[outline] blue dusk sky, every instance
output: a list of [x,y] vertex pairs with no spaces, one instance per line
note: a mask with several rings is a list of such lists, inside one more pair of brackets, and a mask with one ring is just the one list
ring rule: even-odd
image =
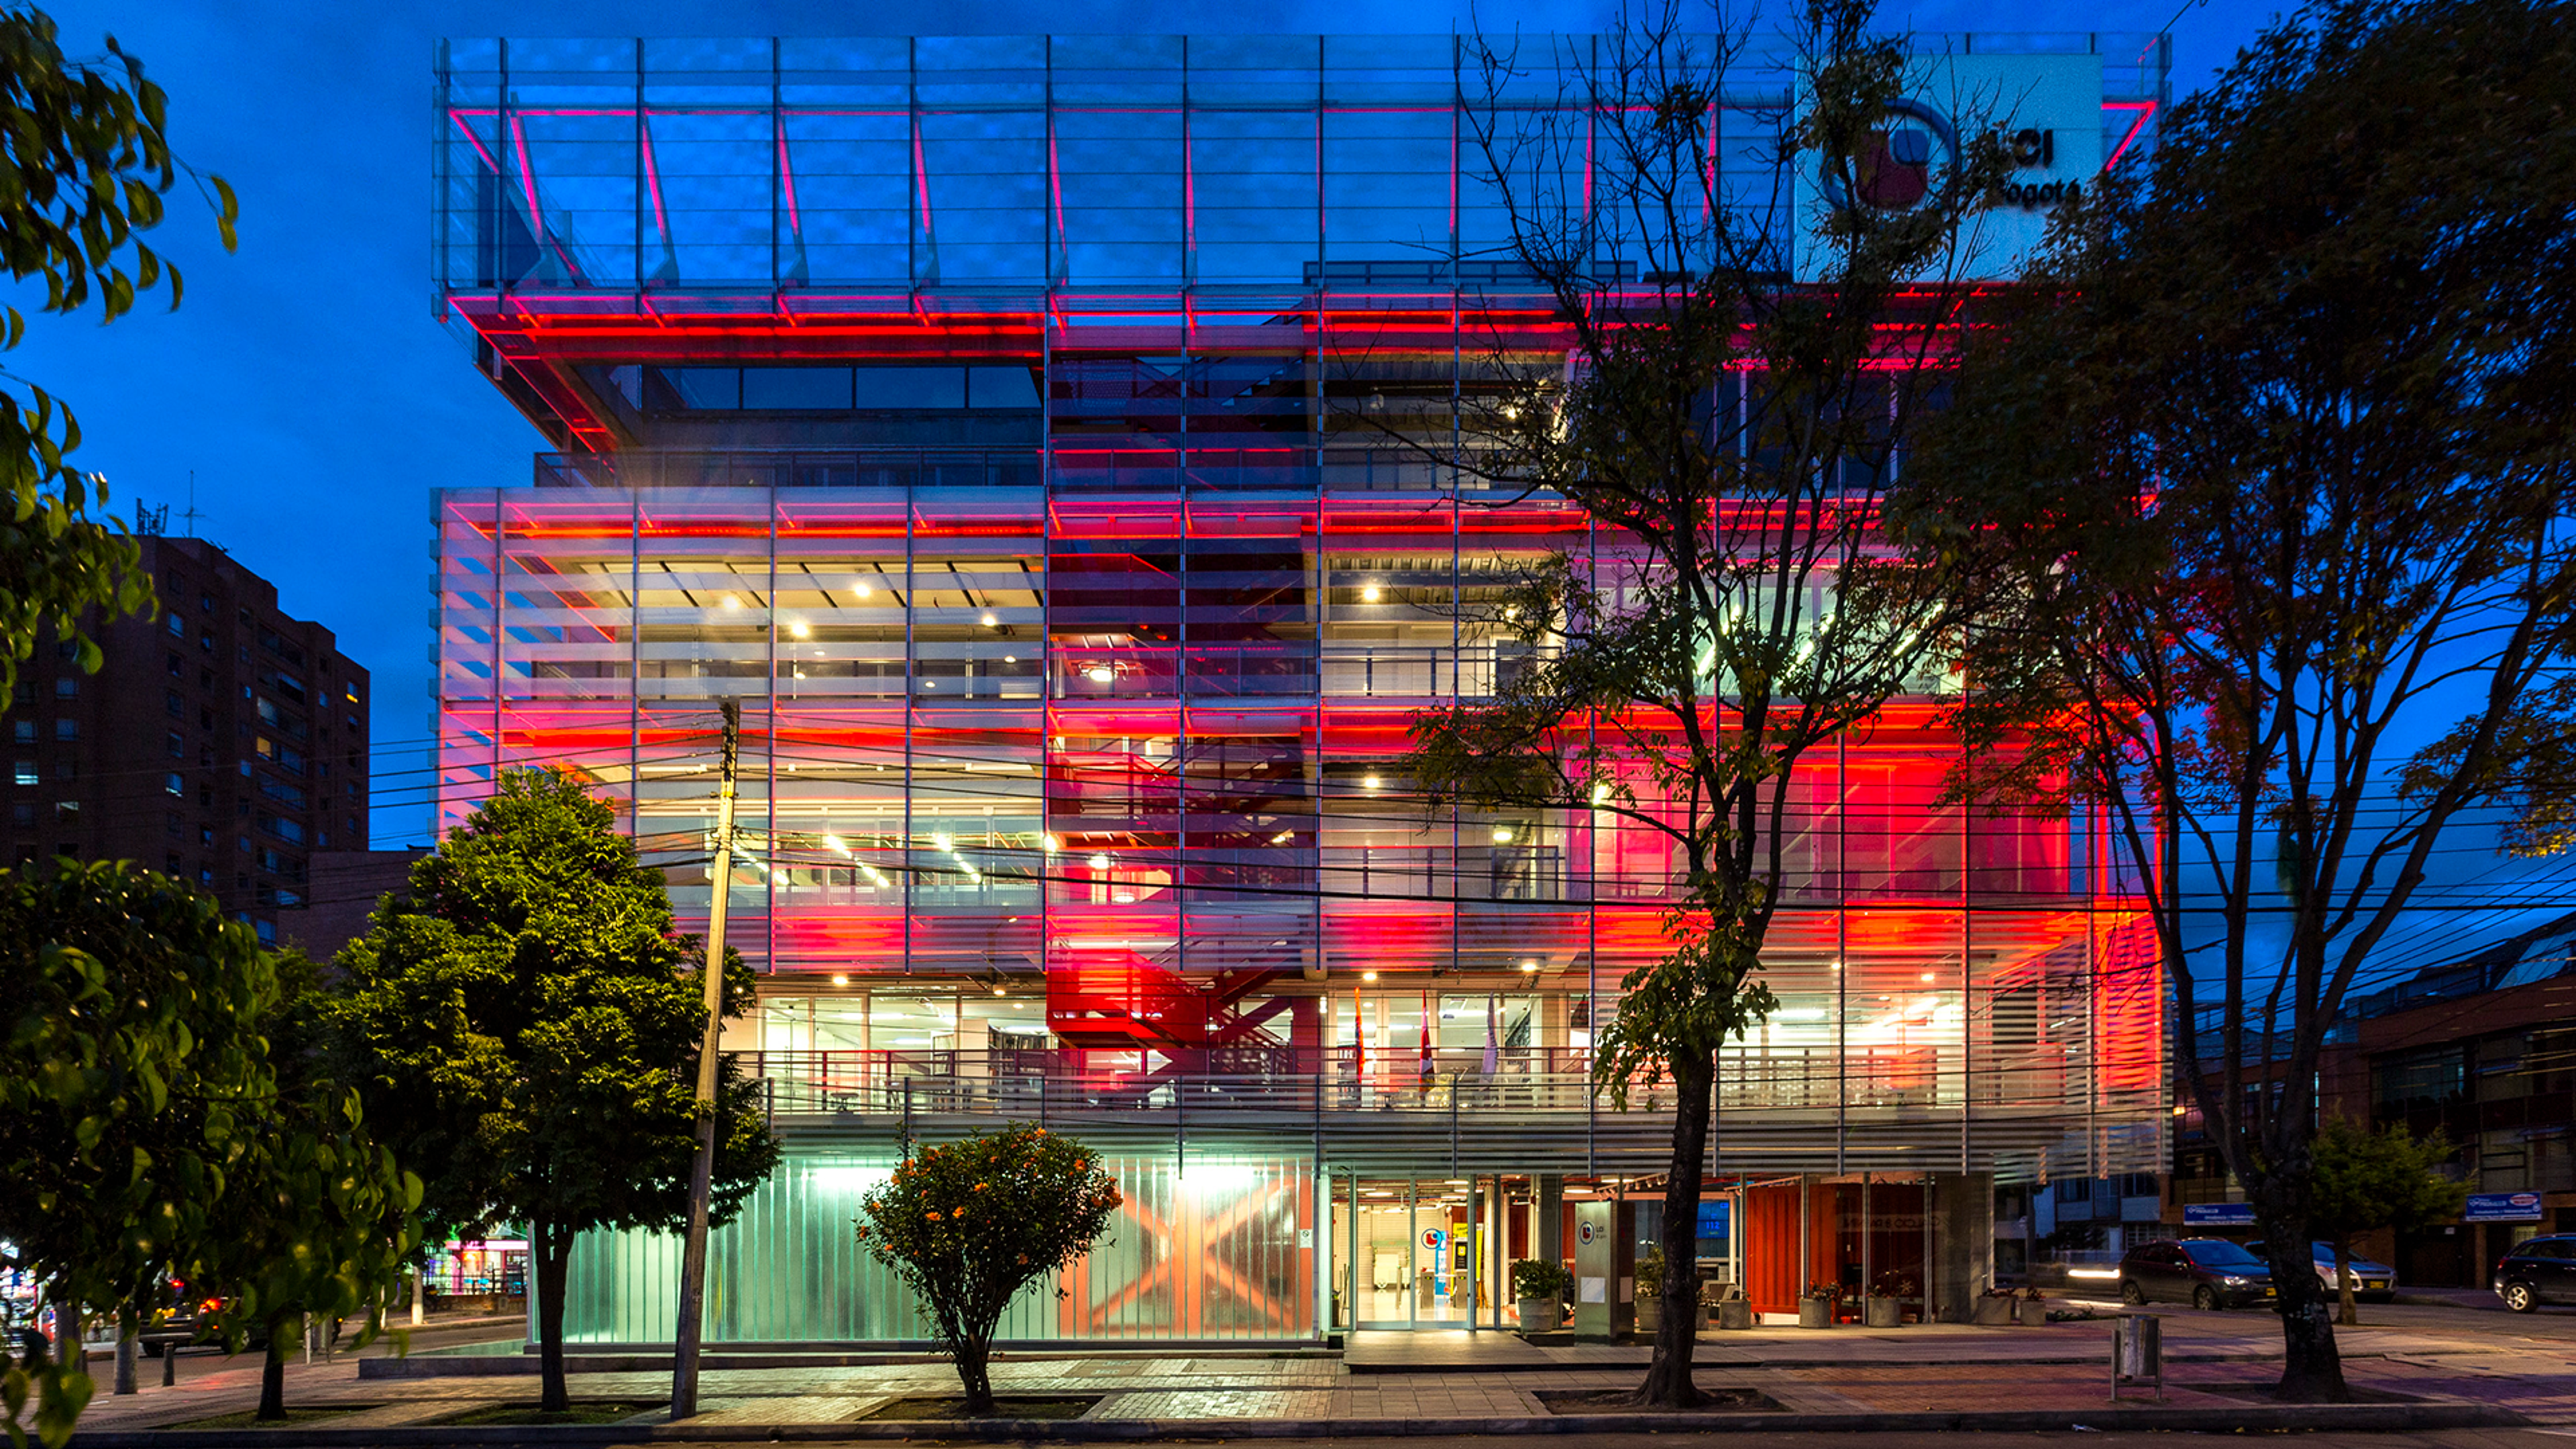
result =
[[[283,0],[67,0],[49,6],[74,54],[96,54],[107,32],[144,58],[170,96],[170,134],[188,162],[228,178],[241,197],[240,251],[224,256],[201,204],[181,194],[154,242],[186,269],[187,305],[175,315],[147,306],[114,326],[38,318],[8,366],[71,402],[86,430],[78,461],[108,476],[118,510],[167,505],[178,533],[194,472],[198,531],[277,584],[285,609],[333,627],[344,651],[373,671],[378,846],[428,841],[428,497],[434,487],[524,484],[542,440],[434,321],[429,263],[432,47],[439,36],[579,36],[1102,33],[1441,33],[1463,29],[1585,32],[1614,27],[1618,6],[1597,0],[1327,4],[1306,0],[1228,7],[1141,0],[1081,5],[1010,0],[964,5],[888,0],[865,6],[738,0],[723,6],[655,0],[467,0],[357,4]],[[2027,0],[1888,0],[1884,20],[1916,31],[2171,31],[2176,95],[2192,90],[2256,35],[2278,7],[2263,0],[2113,0],[2083,6]],[[2493,870],[2481,830],[2456,857],[2454,880]],[[2447,945],[2467,934],[2454,916],[2425,933]]]

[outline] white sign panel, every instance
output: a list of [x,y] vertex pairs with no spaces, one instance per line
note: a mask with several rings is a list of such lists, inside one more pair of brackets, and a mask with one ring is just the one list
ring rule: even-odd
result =
[[1810,151],[1799,156],[1796,273],[1807,281],[1832,275],[1836,260],[1824,229],[1833,210],[1850,206],[1900,212],[1921,204],[1941,174],[1956,164],[1963,141],[1989,130],[2000,131],[2016,164],[1988,210],[1968,220],[1956,257],[1939,271],[1961,278],[2003,278],[2017,275],[2043,236],[2047,217],[2062,199],[2094,183],[2103,162],[2101,58],[2091,55],[1919,56],[1910,67],[1908,93],[1851,167],[1858,183],[1847,192]]

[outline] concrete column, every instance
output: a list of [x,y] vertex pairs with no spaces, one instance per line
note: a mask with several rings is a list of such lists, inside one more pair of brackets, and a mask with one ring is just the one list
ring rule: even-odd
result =
[[1971,1316],[1974,1301],[1993,1284],[1993,1181],[1991,1172],[1930,1174],[1927,1178],[1927,1214],[1931,1219],[1925,1290],[1940,1322],[1963,1322]]
[[1530,1257],[1540,1261],[1561,1262],[1567,1257],[1562,1232],[1563,1180],[1562,1175],[1540,1175],[1534,1178]]

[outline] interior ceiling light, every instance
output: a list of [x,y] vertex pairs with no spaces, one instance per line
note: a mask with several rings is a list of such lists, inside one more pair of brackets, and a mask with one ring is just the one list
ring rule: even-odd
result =
[[1104,664],[1095,664],[1086,671],[1087,678],[1095,684],[1106,685],[1114,683],[1115,671],[1111,666]]
[[994,627],[998,625],[998,617],[993,611],[984,611],[979,618],[979,622],[986,627]]
[[1493,842],[1501,844],[1509,844],[1514,838],[1514,833],[1511,827],[1505,826],[1495,826],[1491,832]]
[[855,585],[855,592],[859,597],[864,598],[871,596],[873,592],[872,586],[864,582],[860,582]]
[[1365,982],[1374,982],[1378,980],[1379,975],[1378,971],[1370,970],[1362,972],[1362,980]]
[[721,606],[729,611],[741,608],[740,600],[734,595],[728,594],[721,597]]
[[1383,595],[1383,590],[1379,585],[1372,583],[1362,587],[1362,599],[1364,603],[1375,604],[1381,602]]
[[1381,788],[1382,782],[1380,775],[1372,773],[1363,778],[1363,789],[1374,791]]
[[793,636],[800,639],[809,638],[811,634],[810,626],[802,619],[791,622],[790,631]]
[[1091,855],[1088,862],[1089,868],[1095,871],[1106,871],[1110,869],[1112,864],[1111,858],[1105,853]]

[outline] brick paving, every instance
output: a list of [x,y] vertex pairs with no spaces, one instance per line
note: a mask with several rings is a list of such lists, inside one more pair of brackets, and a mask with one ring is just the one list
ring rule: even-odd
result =
[[[1435,1335],[1414,1342],[1353,1344],[1352,1359],[1196,1353],[1171,1357],[1003,1358],[995,1363],[996,1390],[1012,1396],[1101,1396],[1089,1418],[1209,1424],[1397,1420],[1511,1420],[1545,1415],[1533,1391],[1633,1386],[1645,1352],[1636,1346],[1570,1345],[1541,1349],[1495,1336]],[[1769,1330],[1704,1338],[1699,1357],[1703,1386],[1756,1388],[1793,1413],[2093,1410],[2108,1404],[2108,1324],[2098,1320],[2019,1329],[1911,1328],[1894,1332]],[[2458,1327],[2416,1321],[2342,1331],[2348,1377],[2358,1386],[2429,1402],[2503,1406],[2544,1424],[2576,1425],[2576,1338],[2523,1331],[2530,1321],[2462,1315]],[[855,1422],[896,1397],[954,1394],[957,1380],[944,1362],[916,1361],[881,1365],[709,1370],[702,1381],[703,1423],[754,1427]],[[535,1375],[357,1379],[354,1359],[289,1368],[288,1403],[301,1409],[347,1404],[359,1411],[311,1422],[314,1428],[374,1428],[423,1423],[489,1403],[533,1401]],[[2259,1314],[2166,1316],[2169,1406],[2242,1407],[2277,1373],[2278,1323]],[[248,1409],[256,1403],[260,1366],[248,1357],[130,1397],[100,1396],[82,1422],[87,1431],[161,1428]],[[574,1374],[576,1398],[648,1402],[667,1396],[667,1372]]]

